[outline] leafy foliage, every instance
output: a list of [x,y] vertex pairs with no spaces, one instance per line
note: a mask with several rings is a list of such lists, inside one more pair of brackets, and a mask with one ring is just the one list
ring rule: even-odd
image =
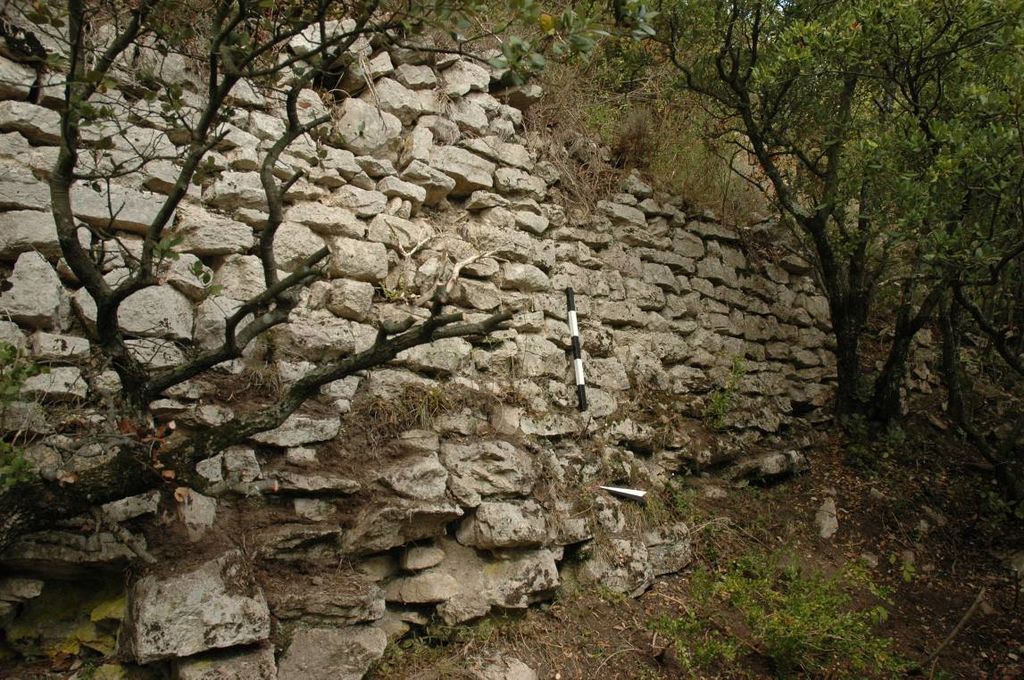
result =
[[[36,364],[26,360],[15,347],[7,343],[0,342],[0,419],[1,421],[10,404],[18,399],[24,381],[28,378],[42,373],[44,369]],[[11,442],[0,440],[0,491],[4,491],[31,477],[31,469],[19,449]]]

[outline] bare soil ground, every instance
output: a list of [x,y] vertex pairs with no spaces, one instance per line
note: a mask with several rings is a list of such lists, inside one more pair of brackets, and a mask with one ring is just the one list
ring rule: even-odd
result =
[[[875,636],[888,638],[904,669],[883,675],[1008,680],[1024,677],[1024,585],[1006,563],[1009,555],[1024,548],[1024,528],[1020,520],[1001,514],[990,499],[995,490],[981,461],[922,416],[907,427],[905,438],[873,448],[872,469],[864,469],[863,454],[834,432],[823,433],[810,457],[810,471],[770,488],[729,489],[723,498],[710,498],[698,484],[678,493],[674,509],[695,527],[695,565],[678,575],[659,578],[655,586],[636,600],[567,583],[554,601],[542,607],[490,617],[469,628],[432,627],[393,646],[369,676],[377,680],[399,678],[466,678],[473,661],[497,653],[525,661],[544,679],[639,678],[683,678],[856,677],[837,668],[809,673],[782,670],[749,639],[750,631],[734,617],[716,617],[716,627],[739,642],[740,653],[731,661],[720,660],[697,667],[680,663],[674,644],[652,629],[653,621],[694,611],[693,575],[697,569],[720,574],[739,556],[791,554],[803,572],[833,574],[854,563],[864,564],[872,581],[886,591],[887,619],[874,628]],[[824,498],[835,497],[840,528],[831,540],[820,539],[814,517]],[[865,592],[851,602],[851,608],[873,606],[881,601]],[[962,621],[962,626],[943,648],[943,643]]]

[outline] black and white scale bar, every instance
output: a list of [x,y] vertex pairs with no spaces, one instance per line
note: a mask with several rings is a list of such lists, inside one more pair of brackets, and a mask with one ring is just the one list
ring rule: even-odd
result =
[[572,345],[575,378],[578,401],[578,409],[584,412],[587,408],[586,392],[578,322],[573,289],[569,286],[566,290],[568,315],[567,313]]

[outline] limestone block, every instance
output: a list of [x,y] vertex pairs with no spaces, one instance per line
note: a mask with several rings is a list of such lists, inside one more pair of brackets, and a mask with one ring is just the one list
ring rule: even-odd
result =
[[348,98],[343,101],[340,107],[340,116],[335,123],[335,130],[341,137],[344,148],[358,155],[375,153],[390,145],[398,139],[402,131],[402,122],[394,115],[360,99]]
[[309,258],[325,246],[324,240],[305,225],[295,222],[283,222],[278,228],[274,238],[273,247],[275,262],[280,269],[286,272],[292,272],[298,269]]
[[346,185],[333,192],[327,200],[327,204],[331,206],[346,208],[352,211],[359,217],[372,217],[384,211],[387,204],[387,197],[379,191],[373,190],[365,190],[352,185]]
[[399,353],[397,359],[412,369],[430,374],[451,375],[458,372],[470,354],[472,347],[468,342],[461,338],[443,338],[429,344],[421,345]]
[[457,181],[440,170],[435,168],[420,160],[412,160],[402,172],[400,176],[401,179],[420,186],[426,190],[425,205],[431,206],[435,205],[448,196],[457,187]]
[[175,248],[178,252],[190,253],[200,256],[221,255],[248,252],[254,244],[254,234],[250,226],[223,216],[210,212],[195,204],[182,204],[178,209],[177,219],[172,235],[183,239]]
[[457,532],[457,540],[464,545],[485,549],[532,547],[541,545],[547,539],[547,524],[543,508],[534,501],[526,501],[522,503],[498,502],[482,502],[472,515],[464,519]]
[[0,315],[20,324],[33,328],[48,330],[62,328],[68,313],[68,298],[57,273],[41,255],[35,252],[25,252],[18,257],[11,275],[7,278],[8,289],[0,293]]
[[382,78],[374,84],[372,92],[364,93],[363,98],[384,111],[394,115],[405,125],[411,125],[424,111],[424,105],[417,93],[407,88],[391,78]]
[[432,68],[426,65],[401,64],[395,70],[395,77],[399,83],[410,89],[416,90],[433,88],[437,83],[437,78]]
[[328,239],[328,246],[331,252],[329,268],[329,273],[332,278],[346,278],[362,281],[376,282],[384,279],[388,272],[388,265],[386,247],[381,243],[367,242],[341,237],[333,237]]
[[444,82],[443,91],[450,97],[461,97],[472,91],[486,92],[490,84],[490,72],[482,66],[465,60],[459,60],[440,74]]
[[168,286],[150,286],[130,295],[119,307],[117,316],[119,328],[131,336],[163,338],[178,340],[191,340],[194,319],[191,301],[178,291]]
[[527,293],[543,291],[550,289],[551,283],[547,275],[537,267],[529,264],[525,264],[506,262],[501,265],[500,286],[505,289],[512,289]]
[[395,465],[384,472],[381,479],[385,484],[401,496],[414,500],[423,500],[427,501],[443,499],[447,484],[448,476],[447,470],[441,465],[436,452],[429,453],[403,460],[401,464]]
[[369,316],[372,308],[374,292],[373,286],[369,283],[352,281],[345,279],[335,279],[330,282],[325,306],[330,312],[339,317],[356,321],[365,321]]
[[210,206],[225,210],[234,210],[240,208],[248,208],[266,210],[266,195],[258,174],[254,172],[224,172],[208,187],[203,191],[203,198]]
[[237,300],[247,300],[260,294],[266,287],[261,259],[253,255],[240,255],[234,254],[225,257],[219,268],[214,272],[214,284],[221,286],[221,295]]
[[278,676],[273,645],[266,644],[252,649],[248,648],[234,649],[197,655],[180,661],[176,665],[176,679],[181,680],[277,680]]
[[46,373],[26,378],[21,387],[21,396],[30,399],[39,399],[50,402],[83,400],[87,396],[88,386],[79,368],[75,367],[52,367]]
[[483,616],[493,607],[508,609],[521,609],[550,597],[559,584],[559,580],[554,551],[542,549],[536,550],[506,550],[500,559],[480,555],[473,549],[462,546],[453,541],[444,540],[440,543],[447,554],[446,561],[434,569],[443,569],[459,583],[460,589],[457,594],[439,606],[437,612],[447,624],[452,625]]
[[207,650],[249,644],[267,639],[270,633],[270,615],[265,599],[254,579],[252,570],[239,551],[231,551],[188,572],[167,577],[148,576],[136,581],[129,591],[126,613],[119,637],[121,651],[139,664],[173,657],[185,657]]
[[470,152],[456,147],[446,146],[433,148],[431,154],[431,166],[455,180],[455,185],[451,193],[456,196],[468,195],[477,189],[484,189],[493,187],[496,165]]
[[402,180],[394,176],[389,176],[380,180],[377,185],[377,190],[390,198],[396,196],[410,201],[416,206],[423,204],[427,197],[427,191],[425,188],[413,183]]
[[280,661],[277,678],[281,680],[361,680],[373,662],[382,657],[387,643],[387,636],[381,629],[370,626],[354,626],[342,628],[300,628],[296,630],[289,647]]
[[46,183],[26,177],[24,181],[19,181],[15,179],[8,179],[0,182],[0,209],[7,210],[47,210],[50,206],[50,190]]
[[350,554],[372,554],[411,542],[444,534],[447,524],[463,515],[462,508],[442,499],[431,501],[420,501],[405,499],[390,499],[366,505],[354,519],[352,526],[342,539],[343,549]]
[[87,339],[74,336],[53,334],[40,331],[33,334],[30,339],[30,345],[32,354],[35,359],[46,362],[65,361],[87,357],[90,351],[90,344]]
[[259,443],[289,448],[332,439],[337,435],[340,429],[340,419],[336,416],[314,416],[298,413],[294,413],[286,419],[284,423],[275,429],[253,435],[251,439]]
[[495,188],[501,193],[509,195],[524,196],[543,202],[547,192],[546,183],[540,178],[518,168],[502,167],[497,170],[494,175]]
[[0,102],[0,132],[19,132],[29,140],[37,144],[60,144],[60,116],[56,111],[34,104],[22,101],[5,100]]
[[449,487],[454,496],[463,504],[472,507],[479,505],[483,497],[527,496],[533,487],[535,479],[535,472],[530,455],[505,441],[484,441],[470,444],[446,442],[441,445],[441,460],[449,472]]
[[475,135],[482,135],[487,131],[488,123],[488,117],[486,111],[480,106],[465,99],[457,99],[448,107],[447,116],[464,132]]
[[347,236],[353,238],[362,238],[366,232],[366,225],[356,217],[354,212],[346,208],[311,202],[302,202],[288,208],[284,216],[287,221],[303,224],[319,234]]
[[0,99],[27,99],[31,88],[36,78],[35,70],[0,56]]
[[460,591],[460,584],[449,574],[431,569],[414,575],[397,578],[388,585],[386,591],[386,600],[393,602],[400,602],[406,604],[425,604],[443,602],[455,596]]
[[60,255],[60,248],[53,216],[48,212],[29,210],[16,210],[0,213],[0,260],[15,260],[21,253],[36,250],[46,257],[56,257]]

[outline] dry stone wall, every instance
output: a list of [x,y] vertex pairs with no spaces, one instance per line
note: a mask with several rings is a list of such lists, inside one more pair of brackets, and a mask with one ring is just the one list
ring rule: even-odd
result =
[[[281,156],[279,177],[304,173],[286,194],[286,214],[273,246],[277,265],[288,273],[324,245],[331,251],[326,277],[307,288],[290,320],[213,374],[173,388],[150,406],[156,421],[174,420],[182,430],[216,425],[249,407],[224,391],[223,383],[287,385],[321,361],[369,347],[382,320],[424,316],[419,298],[468,258],[451,303],[473,320],[507,304],[522,309],[507,328],[488,338],[451,338],[405,352],[393,364],[328,385],[315,406],[197,466],[206,487],[146,494],[105,505],[103,526],[83,521],[24,538],[0,558],[13,577],[0,578],[0,624],[12,630],[49,588],[124,566],[153,546],[152,528],[160,525],[205,558],[134,582],[120,623],[119,648],[134,664],[173,664],[180,678],[202,677],[212,663],[227,677],[361,677],[388,640],[435,617],[452,624],[548,598],[567,575],[634,595],[690,560],[689,533],[681,524],[637,529],[618,499],[593,493],[594,483],[629,482],[654,488],[673,473],[714,463],[717,448],[700,419],[712,409],[723,439],[748,443],[783,430],[798,416],[815,416],[829,399],[834,374],[826,304],[800,261],[762,262],[749,258],[739,233],[706,214],[689,214],[679,200],[656,193],[635,173],[592,209],[568,208],[550,140],[523,125],[527,107],[540,95],[535,85],[498,92],[490,69],[469,58],[378,48],[365,40],[352,47],[364,57],[341,102],[310,89],[299,98],[303,117],[331,113],[331,134],[300,138]],[[50,370],[25,382],[22,400],[3,414],[3,428],[27,440],[26,457],[37,473],[56,480],[106,460],[107,448],[69,435],[68,421],[111,429],[118,381],[89,343],[96,306],[62,261],[45,184],[58,150],[57,100],[45,85],[36,104],[27,100],[38,85],[36,71],[0,57],[0,291],[0,338]],[[117,318],[133,352],[155,371],[175,366],[198,349],[219,344],[227,316],[265,287],[255,241],[267,218],[257,159],[284,131],[281,97],[243,82],[232,95],[233,109],[201,185],[192,187],[172,222],[177,258],[163,262],[159,284],[128,297]],[[175,157],[187,139],[130,94],[139,63],[124,63],[122,88],[105,95],[133,111],[130,124],[88,131],[100,165],[150,149],[162,157],[106,186],[76,186],[73,209],[102,239],[107,281],[123,278],[142,249],[142,233],[175,181]],[[365,451],[350,418],[360,403],[436,397],[440,393],[470,397]],[[575,288],[591,408],[577,414],[563,298],[566,287]],[[661,434],[635,406],[653,398],[690,417],[691,427]],[[191,64],[168,58],[152,74],[198,101]],[[752,463],[764,472],[792,470],[797,454],[777,454]],[[242,552],[209,552],[239,530],[254,541]],[[41,653],[36,638],[7,634],[7,645],[25,655]],[[277,489],[257,503],[237,494]],[[301,55],[306,38],[298,37],[289,48]],[[566,566],[566,549],[581,558]],[[183,617],[179,601],[196,611]]]

